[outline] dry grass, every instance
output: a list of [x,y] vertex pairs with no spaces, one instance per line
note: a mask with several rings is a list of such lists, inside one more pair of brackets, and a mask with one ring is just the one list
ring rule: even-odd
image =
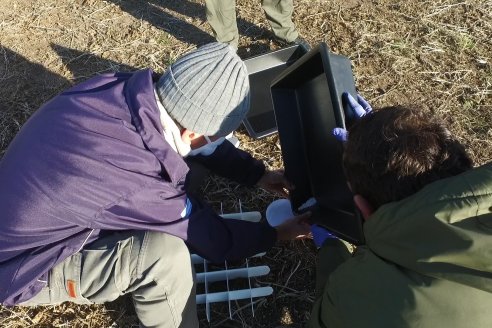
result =
[[[443,0],[427,1],[297,0],[294,19],[302,35],[313,44],[324,41],[336,52],[351,57],[359,91],[375,106],[402,104],[418,105],[441,116],[450,122],[452,130],[467,146],[477,164],[489,161],[492,154],[492,56],[492,1]],[[0,157],[25,121],[43,102],[70,85],[104,71],[129,70],[147,67],[162,71],[179,56],[198,45],[211,41],[210,29],[205,20],[203,1],[155,0],[142,1],[98,0],[14,0],[0,2]],[[212,325],[223,327],[301,327],[308,317],[314,291],[314,249],[308,241],[277,245],[263,259],[273,270],[261,283],[274,286],[274,295],[256,304],[256,316],[252,319],[250,309],[239,304],[233,321],[227,319],[229,313],[223,308],[214,308]],[[105,306],[82,306],[66,305],[28,309],[0,307],[0,327],[109,327],[115,321],[121,328],[136,325],[136,318],[127,298]],[[244,58],[279,47],[273,40],[257,0],[238,0],[239,28],[242,33],[239,54]],[[244,209],[262,209],[276,197],[266,192],[241,187],[218,178],[212,178],[204,190],[217,207],[221,201],[226,210],[237,211],[239,198]],[[244,148],[265,161],[270,168],[282,167],[277,137],[273,136],[259,141],[250,139],[241,129],[238,134]],[[208,326],[201,311],[202,324]]]

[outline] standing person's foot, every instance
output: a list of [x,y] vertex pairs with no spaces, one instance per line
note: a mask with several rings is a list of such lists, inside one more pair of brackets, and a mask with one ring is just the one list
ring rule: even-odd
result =
[[277,37],[275,37],[276,42],[283,46],[288,46],[297,45],[299,46],[306,52],[310,51],[312,48],[308,42],[303,38],[299,36],[296,39],[290,42],[287,41],[279,38]]
[[301,47],[307,52],[311,50],[312,48],[310,44],[303,38],[302,37],[298,37],[291,43],[299,45]]

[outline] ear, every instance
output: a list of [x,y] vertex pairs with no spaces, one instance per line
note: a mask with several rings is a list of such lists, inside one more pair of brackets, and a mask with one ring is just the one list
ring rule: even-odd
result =
[[185,128],[184,127],[181,131],[181,139],[182,139],[184,143],[191,145],[193,142],[194,141],[202,136],[201,134],[194,132]]
[[374,213],[374,211],[373,206],[362,196],[358,194],[354,195],[354,202],[357,207],[360,211],[365,221],[366,220]]

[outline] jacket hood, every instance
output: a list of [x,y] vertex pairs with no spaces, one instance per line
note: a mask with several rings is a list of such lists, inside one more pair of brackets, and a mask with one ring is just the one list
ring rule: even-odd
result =
[[378,209],[365,223],[364,228],[367,245],[376,254],[382,258],[409,269],[431,277],[448,280],[487,291],[492,292],[492,163],[468,171],[460,175],[435,182],[427,186],[417,193],[401,201],[387,204]]

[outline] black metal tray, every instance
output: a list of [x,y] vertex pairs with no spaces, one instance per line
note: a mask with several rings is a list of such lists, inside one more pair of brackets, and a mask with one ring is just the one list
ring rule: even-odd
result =
[[294,45],[275,51],[249,58],[244,61],[248,71],[250,83],[251,99],[251,107],[246,118],[242,121],[250,137],[257,139],[273,134],[278,131],[271,98],[270,87],[272,80],[303,55],[307,52],[299,45]]
[[291,65],[272,81],[271,88],[272,98],[284,163],[286,176],[296,187],[290,194],[293,211],[298,212],[298,208],[312,196],[318,202],[313,211],[312,221],[325,227],[341,238],[355,244],[364,244],[361,218],[353,203],[353,196],[347,185],[342,166],[343,145],[332,136],[333,128],[350,126],[351,118],[345,116],[341,95],[346,90],[355,97],[356,93],[350,60],[346,57],[330,53],[326,44],[322,43]]

